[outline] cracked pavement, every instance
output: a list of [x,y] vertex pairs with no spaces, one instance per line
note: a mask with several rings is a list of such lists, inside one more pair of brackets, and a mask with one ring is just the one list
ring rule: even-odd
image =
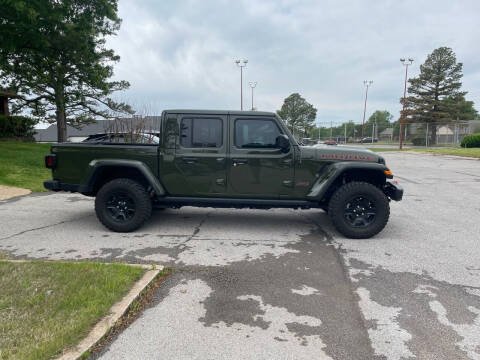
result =
[[453,157],[389,152],[383,154],[406,193],[403,202],[391,204],[391,218],[385,230],[374,238],[366,240],[347,240],[334,231],[326,214],[320,210],[242,210],[185,208],[155,212],[151,220],[137,232],[126,234],[113,233],[102,227],[95,217],[92,199],[76,194],[36,194],[0,202],[0,250],[16,258],[71,260],[88,260],[154,263],[174,266],[175,270],[155,295],[153,304],[127,329],[94,358],[107,359],[235,359],[239,358],[274,359],[480,359],[480,201],[480,161]]

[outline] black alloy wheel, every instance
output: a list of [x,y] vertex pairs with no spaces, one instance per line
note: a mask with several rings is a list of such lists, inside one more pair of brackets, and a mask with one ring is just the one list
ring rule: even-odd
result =
[[113,220],[124,223],[128,221],[134,217],[136,210],[136,206],[134,201],[127,193],[123,192],[119,192],[117,193],[113,193],[107,201],[106,206],[107,213],[111,216]]
[[328,206],[328,212],[333,224],[338,231],[346,237],[360,239],[369,238],[379,233],[386,225],[388,221],[390,212],[389,200],[382,190],[372,184],[365,182],[350,182],[337,189],[330,199]]
[[101,223],[109,229],[118,232],[129,232],[138,229],[146,220],[150,218],[152,209],[152,200],[143,185],[131,179],[125,178],[119,178],[111,181],[102,186],[96,195],[95,204],[95,209],[97,216]]
[[344,216],[346,220],[351,226],[360,228],[367,227],[375,221],[376,215],[376,209],[375,205],[373,201],[364,196],[356,196],[346,203],[344,212]]

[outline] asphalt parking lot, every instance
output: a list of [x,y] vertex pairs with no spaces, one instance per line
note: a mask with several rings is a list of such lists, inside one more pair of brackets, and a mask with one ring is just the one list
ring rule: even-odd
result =
[[36,194],[0,202],[0,249],[14,257],[71,260],[90,260],[155,263],[174,266],[175,271],[158,291],[151,307],[97,356],[103,359],[206,359],[240,359],[251,358],[274,359],[480,359],[480,161],[455,157],[385,152],[387,163],[407,192],[402,203],[391,203],[391,218],[385,230],[374,238],[366,240],[348,240],[335,232],[326,214],[320,210],[238,210],[186,208],[156,212],[148,223],[134,234],[109,233],[95,218],[92,199],[74,194]]

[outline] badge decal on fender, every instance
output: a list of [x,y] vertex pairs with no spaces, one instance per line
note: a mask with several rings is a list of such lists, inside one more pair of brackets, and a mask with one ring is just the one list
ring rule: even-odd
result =
[[345,160],[351,160],[356,161],[354,160],[361,161],[375,161],[375,158],[371,156],[365,155],[342,154],[337,154],[333,153],[334,154],[322,154],[321,157],[323,159]]
[[306,181],[299,181],[294,185],[298,186],[305,187],[309,186],[310,182]]

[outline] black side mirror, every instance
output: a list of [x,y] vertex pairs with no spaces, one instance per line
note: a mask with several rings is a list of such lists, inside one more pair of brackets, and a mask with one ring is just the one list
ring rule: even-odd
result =
[[287,153],[290,149],[290,143],[289,139],[287,135],[282,134],[278,136],[277,137],[275,143],[276,147],[280,149],[282,151],[280,152]]

